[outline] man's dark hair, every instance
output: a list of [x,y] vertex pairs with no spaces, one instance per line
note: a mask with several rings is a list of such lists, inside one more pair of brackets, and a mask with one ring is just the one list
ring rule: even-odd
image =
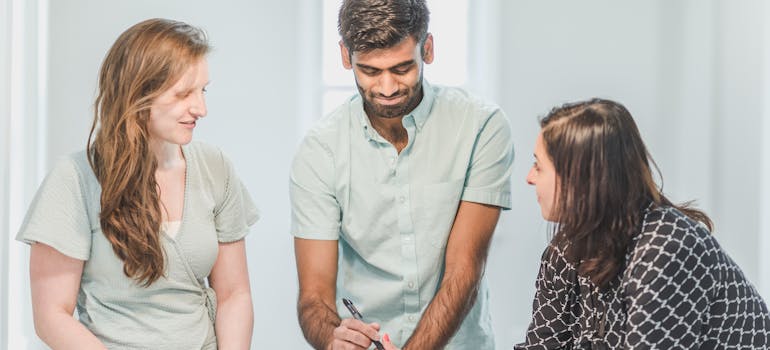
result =
[[409,36],[422,46],[427,34],[429,18],[429,11],[424,0],[344,0],[340,8],[338,19],[338,29],[344,45],[349,49],[351,55],[355,52],[364,53],[377,49],[381,49],[393,47]]

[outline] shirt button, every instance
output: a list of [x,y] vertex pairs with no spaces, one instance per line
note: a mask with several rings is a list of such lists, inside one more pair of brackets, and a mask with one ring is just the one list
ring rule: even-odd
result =
[[414,321],[414,319],[415,319],[413,315],[409,315],[408,318],[409,321]]
[[409,289],[413,289],[414,287],[414,282],[411,281],[407,283],[407,285]]
[[399,200],[399,202],[403,203],[405,202],[405,198],[404,196],[400,196],[398,200]]

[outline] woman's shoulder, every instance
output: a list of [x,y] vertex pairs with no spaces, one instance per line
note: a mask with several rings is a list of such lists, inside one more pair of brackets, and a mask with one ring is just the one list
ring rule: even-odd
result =
[[73,153],[66,154],[57,158],[47,176],[47,177],[60,179],[66,181],[77,181],[84,184],[90,182],[97,181],[91,167],[85,150],[81,150]]
[[664,255],[673,260],[685,259],[693,255],[701,256],[708,255],[715,251],[716,247],[710,234],[704,225],[686,215],[675,207],[667,206],[646,209],[641,226],[641,232],[633,238],[631,258],[648,258],[652,255]]
[[650,208],[646,210],[643,217],[640,238],[653,238],[682,239],[688,236],[693,236],[696,238],[705,238],[711,236],[707,228],[701,223],[689,217],[677,208],[670,206],[658,206],[660,207]]

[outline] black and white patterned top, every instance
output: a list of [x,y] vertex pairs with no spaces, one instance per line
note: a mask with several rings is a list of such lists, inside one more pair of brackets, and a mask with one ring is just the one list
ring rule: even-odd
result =
[[537,290],[533,304],[533,318],[526,335],[526,342],[515,346],[515,350],[547,349],[768,349],[770,341],[770,318],[766,304],[732,259],[723,251],[715,239],[702,224],[692,220],[675,208],[666,207],[646,210],[641,233],[634,237],[624,267],[607,290],[601,291],[588,279],[578,275],[574,265],[567,262],[561,250],[552,246],[544,252],[536,285]]

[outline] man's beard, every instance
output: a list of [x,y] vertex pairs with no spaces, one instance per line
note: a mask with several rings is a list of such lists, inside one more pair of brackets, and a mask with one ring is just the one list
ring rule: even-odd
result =
[[393,105],[384,105],[376,103],[375,99],[379,94],[368,93],[356,82],[357,87],[360,94],[363,98],[364,106],[365,111],[369,117],[392,118],[402,117],[410,112],[420,104],[423,95],[422,86],[422,73],[415,85],[407,89],[400,90],[395,94],[387,97],[396,97],[407,96],[406,100],[401,103]]

